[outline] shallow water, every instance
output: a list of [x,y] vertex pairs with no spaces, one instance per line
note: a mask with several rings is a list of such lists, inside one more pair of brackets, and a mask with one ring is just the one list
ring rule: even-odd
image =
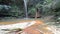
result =
[[[60,34],[60,28],[58,28],[58,26],[55,25],[53,25],[55,23],[49,22],[49,23],[47,22],[47,23],[44,23],[50,27],[48,29],[50,29],[50,31],[52,31],[53,32],[53,34]],[[2,31],[2,30],[0,30],[0,34],[16,34],[16,32],[13,31],[13,32],[11,32],[9,33],[9,31]],[[30,24],[30,21],[29,21],[29,24]],[[19,27],[21,27],[20,25]],[[2,27],[0,27],[1,29]],[[28,26],[26,25],[26,26]],[[11,29],[11,27],[10,28]],[[26,20],[25,20],[26,21]],[[19,23],[18,23],[19,24]],[[48,24],[47,23],[48,23]],[[8,26],[9,27],[9,26]],[[45,27],[45,26],[44,26]],[[43,32],[43,31],[42,31]]]

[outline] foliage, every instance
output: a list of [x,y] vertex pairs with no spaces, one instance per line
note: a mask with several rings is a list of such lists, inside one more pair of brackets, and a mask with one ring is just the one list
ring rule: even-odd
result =
[[[54,15],[56,18],[57,20],[60,16],[59,13],[60,15],[60,3],[59,5],[60,1],[60,0],[28,0],[27,4],[28,10],[28,16],[35,16],[35,14],[37,10],[38,7],[40,11],[41,9],[42,14],[41,12],[40,15],[45,16]],[[0,0],[0,14],[6,15],[14,17],[25,17],[24,7],[24,3],[23,0],[8,0],[10,1],[6,0]],[[58,15],[58,18],[55,16]],[[4,2],[3,3],[3,1],[4,1]]]

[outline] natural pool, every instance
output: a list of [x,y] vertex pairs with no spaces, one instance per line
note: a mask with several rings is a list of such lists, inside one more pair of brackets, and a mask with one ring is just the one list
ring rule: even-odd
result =
[[[8,34],[9,33],[9,34],[16,34],[17,32],[16,31],[20,28],[24,30],[24,28],[29,27],[30,29],[32,27],[37,29],[40,30],[40,33],[42,31],[43,34],[44,34],[45,31],[44,30],[47,28],[48,31],[51,31],[51,32],[48,32],[51,33],[52,32],[53,34],[60,34],[60,28],[58,28],[57,26],[50,24],[50,23],[53,23],[51,22],[49,23],[48,22],[43,24],[43,25],[41,24],[40,25],[37,25],[38,26],[34,25],[35,23],[37,23],[37,22],[41,22],[40,20],[37,20],[37,22],[36,21],[35,19],[32,20],[32,19],[29,19],[29,20],[23,20],[24,19],[20,20],[20,19],[16,20],[16,21],[14,20],[14,21],[10,21],[10,22],[9,21],[6,21],[4,22],[5,23],[5,25],[0,25],[0,34]],[[0,22],[1,24],[3,24],[3,22]],[[4,30],[7,30],[7,31],[4,31]],[[31,27],[29,27],[30,25]],[[2,31],[1,29],[3,29]],[[9,24],[9,23],[11,23]],[[14,29],[16,29],[14,30]],[[11,30],[9,31],[9,30]],[[15,21],[15,22],[14,21]],[[9,23],[8,23],[9,22]],[[7,24],[8,24],[8,25]],[[35,26],[36,26],[36,27]],[[20,31],[19,31],[20,32]],[[23,31],[24,32],[24,31]],[[23,33],[22,34],[23,34]],[[48,33],[47,34],[48,34]]]

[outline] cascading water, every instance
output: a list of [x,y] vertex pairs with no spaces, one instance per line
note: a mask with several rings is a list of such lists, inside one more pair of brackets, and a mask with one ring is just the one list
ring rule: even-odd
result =
[[27,6],[27,0],[23,0],[24,2],[24,7],[26,14],[26,18],[28,18]]

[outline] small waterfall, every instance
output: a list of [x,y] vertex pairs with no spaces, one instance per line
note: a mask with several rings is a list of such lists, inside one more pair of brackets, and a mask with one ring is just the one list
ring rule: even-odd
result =
[[23,0],[24,2],[24,9],[26,14],[26,18],[28,18],[28,14],[27,7],[27,0]]

